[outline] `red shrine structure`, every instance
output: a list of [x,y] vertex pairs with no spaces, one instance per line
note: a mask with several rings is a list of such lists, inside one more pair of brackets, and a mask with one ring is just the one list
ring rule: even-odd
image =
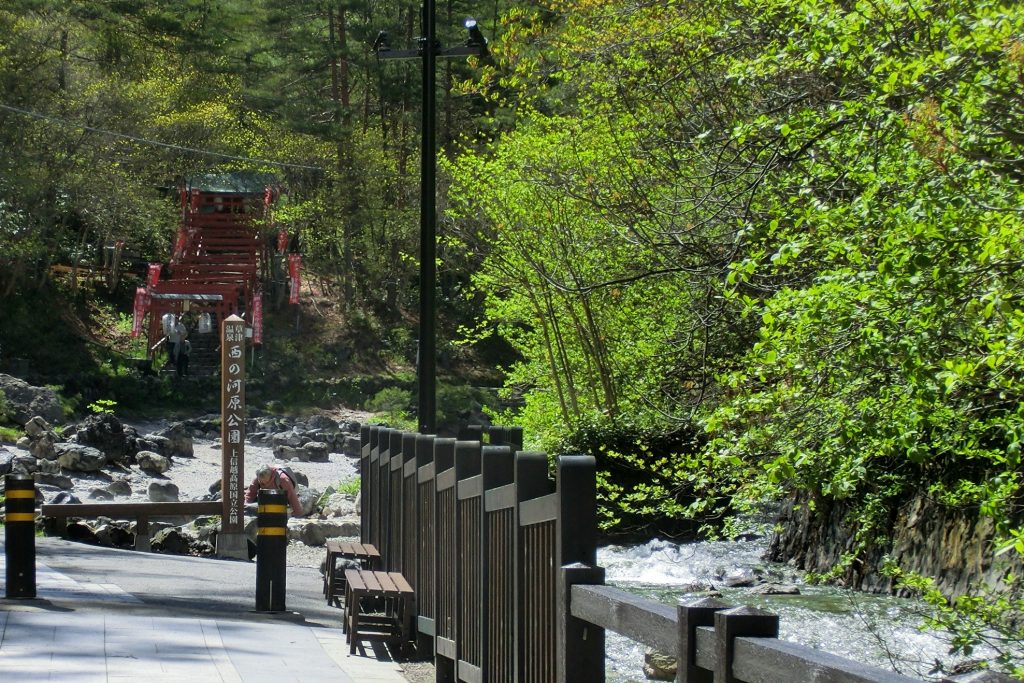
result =
[[[242,317],[251,333],[251,343],[262,344],[262,281],[268,280],[273,259],[285,260],[290,240],[286,232],[278,232],[276,240],[264,236],[273,235],[272,209],[279,196],[279,189],[273,177],[267,174],[238,172],[227,174],[211,174],[185,179],[180,186],[181,220],[169,263],[150,263],[145,287],[137,288],[134,308],[133,337],[146,330],[150,358],[155,354],[168,332],[168,326],[182,320],[190,332],[217,334],[222,319],[234,314]],[[298,254],[287,254],[292,303],[298,302]]]

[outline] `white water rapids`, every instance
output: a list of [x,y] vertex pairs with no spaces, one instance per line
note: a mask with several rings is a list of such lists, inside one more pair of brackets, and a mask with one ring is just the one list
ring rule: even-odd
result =
[[[926,677],[938,660],[950,665],[948,637],[918,629],[925,606],[917,601],[807,584],[800,573],[786,566],[763,562],[766,541],[708,542],[681,544],[655,540],[639,546],[607,546],[598,550],[598,564],[606,568],[606,583],[674,606],[682,599],[691,599],[695,584],[711,584],[723,594],[723,600],[734,605],[751,605],[780,615],[780,638],[910,676]],[[644,683],[643,664],[644,646],[608,631],[606,644],[608,681],[616,683]],[[725,588],[729,580],[755,576],[773,582],[798,585],[800,595],[756,595],[748,588]]]

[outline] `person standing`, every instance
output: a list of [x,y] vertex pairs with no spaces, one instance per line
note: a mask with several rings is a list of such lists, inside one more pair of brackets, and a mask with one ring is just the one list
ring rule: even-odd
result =
[[180,317],[177,317],[166,336],[168,347],[169,360],[177,366],[179,348],[187,334],[187,329],[182,321]]
[[191,349],[191,342],[186,336],[178,345],[177,350],[176,367],[177,377],[189,376],[189,364]]

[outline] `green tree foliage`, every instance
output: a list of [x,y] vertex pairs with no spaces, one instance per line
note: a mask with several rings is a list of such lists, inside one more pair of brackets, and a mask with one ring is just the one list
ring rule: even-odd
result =
[[[180,176],[239,168],[274,172],[287,191],[266,231],[288,230],[302,251],[309,283],[344,300],[352,320],[383,319],[387,327],[408,328],[404,310],[415,305],[418,206],[419,63],[380,64],[368,48],[379,29],[389,29],[395,47],[412,46],[419,31],[418,9],[405,3],[316,3],[302,7],[273,0],[254,2],[55,2],[15,0],[0,4],[0,136],[5,152],[0,167],[0,295],[20,294],[51,286],[50,265],[95,264],[102,246],[121,239],[138,262],[166,260],[178,220],[175,188]],[[469,72],[464,62],[444,65],[439,90],[442,143],[464,124],[473,135],[473,102],[450,94],[451,84]],[[443,41],[461,43],[456,27],[470,8],[453,2],[438,12]],[[444,270],[445,302],[465,278]],[[452,314],[463,314],[457,300]]]
[[[817,96],[798,106],[736,126],[737,137],[775,138],[786,161],[773,173],[772,220],[747,227],[747,255],[730,273],[730,295],[763,324],[745,364],[725,379],[737,396],[720,406],[709,421],[719,454],[756,464],[773,485],[795,487],[836,498],[879,496],[897,501],[908,491],[922,488],[952,506],[971,506],[995,520],[1004,538],[1020,525],[1021,367],[1018,348],[1021,324],[1019,138],[1013,133],[1024,111],[1018,92],[1022,66],[1019,33],[1024,15],[998,3],[867,4],[852,12],[824,5],[811,14],[770,6],[751,17],[748,29],[772,37],[763,56],[735,65],[736,77],[785,85],[798,73],[821,84]],[[751,288],[771,295],[751,296]]]
[[[504,17],[507,31],[481,87],[494,106],[515,110],[515,131],[454,166],[453,210],[468,249],[491,244],[476,282],[488,304],[479,334],[494,330],[510,339],[524,359],[511,369],[510,382],[526,395],[522,421],[546,445],[594,420],[628,420],[656,432],[672,432],[691,418],[706,426],[710,440],[703,457],[717,468],[716,480],[738,483],[733,502],[796,491],[864,501],[863,516],[888,509],[916,490],[993,518],[1006,547],[1013,548],[1021,526],[1020,402],[1020,152],[1022,55],[1020,7],[996,2],[731,2],[713,6],[684,2],[645,4],[579,1],[553,4],[551,12],[515,10]],[[653,454],[646,467],[663,467]]]

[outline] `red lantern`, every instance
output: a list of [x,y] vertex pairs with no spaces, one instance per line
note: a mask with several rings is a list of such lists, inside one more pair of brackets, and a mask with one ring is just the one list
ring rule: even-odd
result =
[[139,336],[141,332],[143,319],[148,300],[147,290],[141,287],[137,287],[134,303],[133,312],[133,322],[131,336],[134,338]]

